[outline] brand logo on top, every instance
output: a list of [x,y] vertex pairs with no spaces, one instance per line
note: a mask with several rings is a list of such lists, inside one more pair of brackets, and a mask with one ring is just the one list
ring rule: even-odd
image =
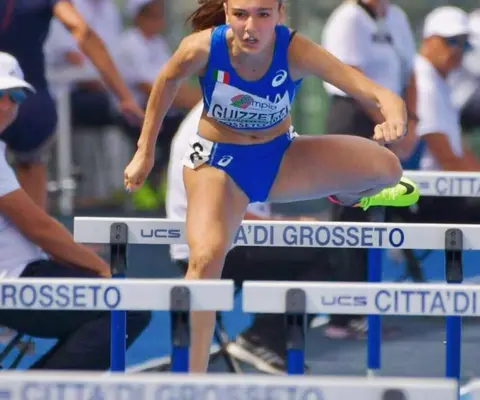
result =
[[277,87],[283,84],[286,80],[288,76],[287,70],[286,72],[284,69],[277,71],[276,75],[275,76],[272,81],[272,87],[276,88]]

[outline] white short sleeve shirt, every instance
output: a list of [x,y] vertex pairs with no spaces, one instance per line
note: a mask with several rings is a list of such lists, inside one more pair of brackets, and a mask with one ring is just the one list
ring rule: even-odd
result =
[[[22,234],[9,219],[0,213],[0,277],[19,277],[27,265],[34,261],[47,258],[46,254],[37,246]],[[13,170],[7,162],[5,155],[6,146],[4,142],[0,140],[0,198],[12,192],[19,189],[20,187]]]
[[[423,56],[417,55],[415,62],[415,69],[417,89],[417,113],[419,118],[419,122],[417,128],[417,135],[420,137],[435,133],[440,133],[446,135],[453,152],[456,156],[461,157],[463,153],[461,133],[461,129],[459,121],[459,112],[452,102],[451,90],[445,78],[441,76],[431,63]],[[439,170],[441,167],[427,148],[420,161],[420,168],[424,170]]]
[[[388,12],[384,20],[375,20],[360,6],[355,2],[348,1],[343,3],[334,10],[327,22],[323,32],[322,44],[324,48],[346,64],[361,69],[364,74],[374,81],[398,94],[402,93],[413,67],[413,61],[415,54],[415,43],[411,28],[405,13],[395,5],[389,6]],[[327,92],[332,95],[347,96],[343,91],[325,82],[324,86]]]

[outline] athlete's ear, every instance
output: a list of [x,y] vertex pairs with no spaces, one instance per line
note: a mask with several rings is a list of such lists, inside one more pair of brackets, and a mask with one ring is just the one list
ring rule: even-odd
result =
[[285,6],[282,2],[280,5],[279,3],[279,24],[283,25],[285,22]]
[[227,1],[224,1],[223,4],[225,15],[226,24],[230,24],[229,23],[228,8]]

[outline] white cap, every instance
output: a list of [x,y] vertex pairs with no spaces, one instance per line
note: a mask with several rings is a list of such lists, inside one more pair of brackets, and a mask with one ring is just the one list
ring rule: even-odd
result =
[[423,37],[425,38],[433,36],[450,37],[461,35],[469,35],[469,18],[467,13],[458,7],[450,6],[443,6],[435,9],[426,16],[424,24]]
[[139,12],[141,8],[142,8],[147,4],[153,1],[154,0],[127,0],[126,9],[127,14],[129,18],[135,18]]
[[35,90],[32,85],[31,85],[24,80],[24,75],[22,70],[16,58],[9,54],[4,52],[0,52],[0,90],[4,89],[21,88],[25,88],[35,93]]

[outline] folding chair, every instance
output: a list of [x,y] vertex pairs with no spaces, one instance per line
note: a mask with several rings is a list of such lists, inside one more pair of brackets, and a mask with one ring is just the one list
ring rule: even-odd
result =
[[[0,369],[6,369],[11,370],[16,369],[24,357],[28,354],[33,354],[35,350],[34,342],[31,337],[27,337],[25,334],[18,332],[13,331],[10,329],[4,327],[1,335],[0,342],[5,344],[5,347],[0,354]],[[3,364],[5,360],[14,349],[18,350],[18,353],[10,366],[6,367]]]

